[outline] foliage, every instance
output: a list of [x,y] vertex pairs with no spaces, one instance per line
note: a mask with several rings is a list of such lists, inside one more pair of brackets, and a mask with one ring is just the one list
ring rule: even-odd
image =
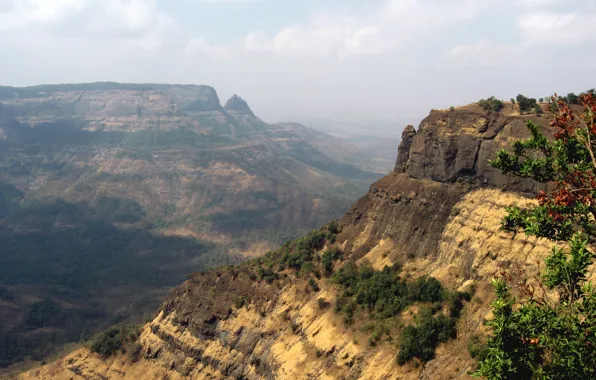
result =
[[317,301],[318,305],[320,309],[325,309],[330,306],[330,303],[325,300],[327,299],[323,298],[318,298]]
[[481,99],[478,103],[485,111],[492,110],[496,112],[499,112],[504,106],[504,104],[502,100],[500,100],[493,96],[489,97],[491,98],[485,99]]
[[133,345],[140,334],[140,330],[138,326],[126,325],[119,325],[111,328],[95,336],[90,343],[90,349],[94,352],[106,358],[116,353],[119,349],[123,348],[127,345]]
[[[455,325],[463,307],[463,300],[468,300],[472,297],[467,293],[452,293],[445,290],[437,279],[430,277],[421,277],[413,281],[402,279],[399,274],[400,265],[387,266],[382,270],[374,270],[370,264],[365,261],[359,266],[352,260],[348,260],[335,274],[333,279],[344,291],[336,300],[335,311],[344,314],[344,321],[346,325],[354,324],[356,312],[361,309],[367,312],[370,318],[380,321],[397,316],[409,306],[418,302],[431,303],[433,307],[421,313],[416,324],[407,326],[401,333],[399,346],[398,363],[403,364],[416,357],[425,362],[434,356],[435,348],[439,343],[454,338],[456,333]],[[375,346],[387,331],[379,326],[379,330],[375,330],[369,340],[369,344]],[[447,306],[447,315],[443,310],[444,301]]]
[[567,104],[573,105],[575,104],[579,104],[579,98],[576,94],[572,93],[570,93],[565,97]]
[[341,250],[337,247],[333,247],[325,251],[322,256],[322,265],[324,274],[327,276],[332,275],[333,271],[334,260],[335,261],[341,258],[342,254]]
[[322,231],[314,231],[304,237],[296,240],[290,244],[287,244],[282,247],[280,264],[284,267],[286,266],[297,271],[302,269],[303,265],[312,261],[314,252],[322,248],[327,240],[328,235]]
[[518,105],[519,105],[520,113],[523,113],[528,112],[533,109],[536,109],[537,105],[536,99],[532,98],[529,98],[521,94],[518,94],[516,98]]
[[588,278],[589,268],[593,264],[596,227],[594,220],[596,213],[596,161],[593,154],[596,135],[596,99],[592,93],[584,93],[579,98],[585,111],[580,115],[564,101],[558,100],[557,113],[550,124],[557,132],[552,140],[548,140],[531,121],[527,125],[533,135],[530,139],[513,143],[513,154],[501,150],[492,165],[508,174],[552,183],[552,190],[538,194],[538,206],[523,209],[516,206],[509,207],[507,216],[503,219],[503,229],[514,232],[522,229],[526,234],[545,238],[555,242],[564,242],[567,248],[555,247],[547,259],[543,275],[537,286],[518,284],[521,294],[520,298],[514,297],[503,279],[494,280],[494,285],[497,297],[492,306],[494,317],[488,324],[493,332],[487,343],[487,354],[476,374],[491,379],[591,379],[596,377],[596,291]]
[[261,266],[257,266],[257,272],[260,279],[265,281],[270,284],[275,280],[279,278],[278,274],[275,272],[270,268],[265,268]]
[[442,302],[445,298],[445,292],[440,283],[434,278],[421,277],[413,281],[409,282],[401,278],[398,272],[399,264],[392,267],[386,266],[382,271],[374,270],[366,261],[359,268],[353,260],[348,260],[334,276],[334,281],[343,287],[343,299],[353,299],[357,305],[364,307],[374,318],[389,318],[397,315],[414,302]]
[[55,326],[61,324],[65,318],[65,313],[52,299],[44,299],[33,304],[29,309],[24,318],[24,323],[28,329],[42,328],[46,327]]
[[234,303],[236,308],[239,309],[240,309],[245,305],[247,301],[247,297],[245,296],[241,296],[237,297]]
[[421,310],[416,319],[416,324],[405,327],[400,336],[399,343],[399,352],[397,358],[398,364],[402,365],[416,357],[424,362],[428,361],[434,358],[436,348],[438,344],[456,338],[456,320],[441,313],[433,315],[431,308],[425,308]]
[[535,103],[537,104],[534,107],[534,111],[536,114],[537,115],[542,115],[544,112],[540,104],[539,103]]
[[390,336],[390,331],[388,327],[382,322],[376,324],[369,339],[369,345],[374,347],[375,346],[376,346],[383,336],[387,335]]
[[484,360],[487,354],[487,350],[479,335],[473,334],[468,341],[467,349],[469,353],[472,358],[477,358],[480,362]]
[[[319,287],[310,276],[313,275],[317,278],[321,277],[321,269],[328,277],[333,271],[333,263],[341,258],[342,252],[336,247],[330,246],[335,242],[339,227],[336,222],[332,222],[321,229],[312,231],[304,237],[284,243],[278,250],[269,252],[262,258],[256,260],[257,264],[257,273],[260,279],[265,279],[269,284],[279,278],[279,273],[287,269],[292,269],[297,276],[302,277],[309,278],[309,282],[314,291],[318,291]],[[316,253],[326,246],[330,247],[320,256]]]

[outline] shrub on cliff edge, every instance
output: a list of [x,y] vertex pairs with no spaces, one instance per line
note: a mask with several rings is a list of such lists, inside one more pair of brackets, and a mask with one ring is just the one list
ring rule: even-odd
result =
[[[537,206],[527,208],[509,207],[503,222],[503,229],[513,232],[521,230],[530,235],[545,238],[555,243],[564,243],[566,247],[555,246],[546,261],[545,270],[537,287],[524,282],[515,284],[522,293],[518,298],[513,295],[505,278],[493,281],[497,297],[492,306],[494,318],[487,323],[493,330],[487,344],[486,355],[475,375],[491,379],[596,379],[596,290],[588,278],[595,256],[596,230],[596,160],[594,152],[596,145],[596,96],[586,92],[577,100],[583,104],[583,114],[579,115],[564,101],[558,100],[557,114],[550,125],[557,130],[553,140],[546,139],[535,124],[527,122],[532,138],[513,143],[513,153],[500,151],[491,165],[506,174],[553,184],[553,191],[539,193]],[[553,296],[547,289],[558,294]]]

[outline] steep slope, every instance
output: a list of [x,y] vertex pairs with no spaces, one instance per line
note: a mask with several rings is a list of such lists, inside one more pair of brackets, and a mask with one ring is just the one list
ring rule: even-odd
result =
[[68,341],[77,341],[100,329],[133,317],[141,321],[143,315],[155,309],[171,287],[183,281],[189,273],[214,266],[240,262],[247,257],[261,255],[274,246],[338,216],[366,191],[369,182],[382,175],[337,160],[321,151],[311,142],[286,128],[265,123],[253,114],[246,102],[235,96],[223,108],[213,87],[204,86],[99,83],[18,88],[0,87],[0,176],[0,302],[3,321],[0,327],[0,367],[24,358],[41,359],[55,346]]
[[[484,332],[483,320],[488,317],[491,297],[490,280],[504,270],[514,278],[524,270],[530,276],[537,273],[536,261],[548,254],[549,247],[545,242],[520,235],[513,236],[498,230],[505,206],[515,202],[524,203],[533,201],[518,191],[534,191],[541,186],[531,182],[514,182],[487,167],[487,160],[514,138],[526,136],[524,121],[529,118],[546,127],[546,119],[530,115],[521,116],[507,109],[500,113],[486,113],[479,107],[472,105],[452,111],[433,111],[416,130],[406,128],[394,172],[373,184],[368,192],[340,219],[337,229],[332,225],[262,260],[240,266],[195,274],[173,292],[152,320],[142,328],[134,354],[120,352],[108,358],[103,358],[85,348],[76,351],[59,361],[27,373],[22,378],[60,379],[69,378],[84,379],[159,378],[336,379],[433,379],[468,378],[475,364],[467,349],[469,339]],[[364,268],[369,264],[378,270],[401,262],[400,277],[406,280],[434,276],[448,289],[476,289],[470,301],[465,303],[457,325],[457,338],[438,345],[435,358],[424,363],[399,365],[396,360],[396,339],[400,331],[419,317],[425,303],[412,303],[393,317],[373,320],[367,315],[374,312],[357,306],[353,321],[346,323],[344,312],[336,313],[332,305],[340,302],[341,280],[351,259]],[[341,252],[341,258],[332,267],[336,279],[310,277],[308,265],[324,269],[327,253],[335,247]],[[295,250],[308,243],[312,248],[312,258],[292,271]],[[385,339],[374,338],[378,324],[383,324]]]

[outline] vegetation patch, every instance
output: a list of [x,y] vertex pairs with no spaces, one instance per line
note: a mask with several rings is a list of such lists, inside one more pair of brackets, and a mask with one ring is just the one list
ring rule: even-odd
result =
[[[252,278],[272,283],[291,272],[296,277],[305,279],[310,290],[317,292],[321,289],[318,281],[329,281],[339,287],[338,295],[335,300],[317,299],[319,309],[323,310],[334,304],[335,312],[343,315],[344,322],[348,327],[363,319],[370,320],[361,330],[371,334],[368,344],[373,347],[379,344],[385,337],[388,342],[393,342],[391,333],[397,329],[400,333],[396,347],[400,350],[397,359],[401,365],[415,358],[421,361],[432,360],[437,344],[456,338],[456,324],[465,302],[471,299],[470,293],[452,292],[445,289],[438,280],[432,277],[421,277],[414,280],[409,280],[401,277],[401,267],[399,263],[377,270],[366,260],[359,265],[353,260],[346,260],[340,267],[336,264],[344,260],[343,252],[335,245],[339,227],[334,221],[320,230],[316,230],[301,238],[284,244],[279,250],[270,252],[264,257],[256,260],[256,273]],[[421,310],[412,323],[404,327],[399,320],[400,314],[413,304],[420,304]]]
[[130,349],[133,353],[138,350],[136,341],[140,334],[140,329],[138,326],[130,325],[119,325],[111,328],[95,336],[90,343],[90,349],[94,352],[106,358],[113,355],[120,350],[126,352]]
[[[569,96],[556,102],[556,113],[550,125],[556,132],[553,139],[546,138],[532,121],[526,123],[532,138],[514,142],[511,153],[502,149],[491,164],[505,174],[552,184],[546,192],[539,192],[535,205],[526,208],[513,205],[507,208],[507,213],[502,222],[503,229],[513,233],[521,231],[528,235],[549,240],[553,245],[552,254],[546,258],[542,275],[535,284],[529,284],[523,270],[517,277],[521,279],[510,285],[511,275],[503,273],[503,277],[493,281],[497,299],[491,304],[493,318],[486,323],[492,330],[485,347],[486,354],[481,357],[477,376],[492,379],[596,379],[596,291],[590,279],[595,256],[596,226],[594,222],[596,194],[596,114],[596,95],[591,91],[576,97]],[[584,109],[582,114],[572,105],[576,102],[582,103]],[[480,354],[474,343],[470,352]],[[518,290],[517,294],[511,293],[512,284]]]
[[491,110],[497,112],[501,111],[502,110],[504,106],[504,101],[500,100],[493,96],[492,96],[487,99],[482,99],[477,103],[486,111]]
[[[456,323],[463,307],[463,300],[470,301],[470,293],[450,292],[443,288],[439,281],[431,277],[421,277],[411,282],[400,277],[400,265],[387,266],[382,270],[374,270],[368,261],[359,266],[351,260],[345,263],[340,270],[335,273],[333,280],[342,287],[343,293],[336,301],[335,311],[344,314],[344,322],[348,325],[354,324],[357,311],[364,311],[370,320],[381,321],[399,316],[407,307],[418,303],[423,305],[414,322],[401,330],[398,346],[399,352],[397,359],[399,364],[403,364],[415,358],[424,361],[432,360],[437,344],[456,338]],[[370,346],[375,346],[383,335],[390,333],[385,324],[379,324],[374,329],[369,341]]]

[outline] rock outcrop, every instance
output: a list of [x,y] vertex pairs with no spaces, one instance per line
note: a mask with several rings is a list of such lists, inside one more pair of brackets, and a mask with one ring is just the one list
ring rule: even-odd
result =
[[[476,362],[467,351],[467,343],[471,336],[485,333],[483,321],[490,317],[491,279],[506,269],[512,273],[519,267],[531,275],[539,272],[535,262],[545,257],[550,249],[547,242],[519,234],[513,236],[499,229],[505,206],[515,203],[530,204],[533,200],[519,191],[534,191],[542,185],[527,181],[512,182],[486,166],[497,150],[507,146],[513,139],[527,136],[524,124],[528,117],[546,127],[544,119],[504,113],[487,113],[472,105],[453,111],[434,111],[421,123],[417,132],[411,127],[406,128],[394,171],[372,185],[369,192],[340,219],[340,234],[336,237],[345,257],[361,262],[366,259],[376,269],[403,262],[404,277],[434,276],[451,289],[460,289],[473,284],[477,290],[472,302],[467,303],[457,327],[458,339],[440,345],[434,359],[420,366],[397,364],[395,343],[366,344],[369,335],[360,329],[345,326],[332,308],[321,308],[319,299],[332,300],[337,297],[337,287],[332,281],[321,279],[319,292],[310,291],[305,279],[286,274],[278,281],[268,284],[264,281],[251,282],[246,266],[193,275],[186,283],[175,290],[151,322],[145,325],[140,340],[142,358],[135,362],[130,355],[120,355],[105,361],[85,349],[81,349],[52,364],[25,374],[22,378],[61,379],[132,379],[142,373],[149,379],[169,378],[216,379],[232,378],[265,379],[469,379]],[[410,318],[414,311],[410,309],[399,318],[400,323]],[[233,299],[242,299],[246,304],[234,304]]]
[[[511,179],[489,165],[489,160],[493,159],[499,150],[508,147],[512,140],[530,137],[525,122],[531,120],[548,132],[548,120],[544,117],[533,115],[519,115],[508,108],[500,112],[485,111],[479,106],[474,104],[451,111],[432,111],[428,117],[423,120],[411,142],[407,141],[396,166],[396,171],[403,171],[404,162],[408,162],[406,172],[410,177],[420,179],[424,178],[444,183],[465,180],[475,180],[481,183],[515,191],[534,192],[545,187],[530,180]],[[412,136],[410,131],[406,137]],[[404,156],[409,152],[407,160]]]
[[204,112],[216,112],[222,110],[219,98],[214,88],[207,86],[183,85],[160,85],[93,83],[90,84],[45,86],[21,89],[14,89],[15,93],[11,98],[0,99],[13,116],[22,121],[35,124],[58,118],[82,117],[89,121],[97,120],[107,124],[135,124],[139,118],[170,116],[169,117],[181,116],[185,113]]
[[403,173],[407,172],[408,162],[410,154],[411,147],[413,143],[413,140],[416,135],[416,130],[412,125],[408,125],[402,133],[400,145],[399,145],[397,154],[397,158],[395,166],[394,171],[398,173]]
[[240,113],[254,116],[254,114],[248,105],[248,103],[240,97],[234,94],[225,104],[224,109],[228,111],[234,111]]

